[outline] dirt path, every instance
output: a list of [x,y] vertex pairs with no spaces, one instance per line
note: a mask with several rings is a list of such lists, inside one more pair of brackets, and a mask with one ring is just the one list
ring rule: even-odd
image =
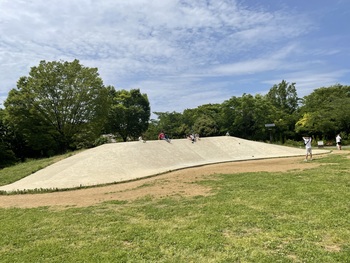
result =
[[[227,163],[217,164],[185,169],[136,181],[116,184],[107,186],[61,192],[38,194],[0,196],[0,208],[7,208],[13,207],[24,208],[28,208],[44,206],[57,207],[81,207],[94,205],[102,202],[114,200],[133,200],[147,196],[158,198],[178,195],[183,196],[210,195],[210,189],[195,183],[194,182],[209,178],[213,174],[219,174],[264,171],[271,172],[308,169],[320,165],[314,162],[303,162],[303,157],[292,157],[290,158],[281,158]],[[322,158],[320,155],[315,158]]]

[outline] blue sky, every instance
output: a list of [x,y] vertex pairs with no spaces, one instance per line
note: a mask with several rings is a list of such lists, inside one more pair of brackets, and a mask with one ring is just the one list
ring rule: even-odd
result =
[[234,96],[240,97],[244,93],[253,94],[266,94],[273,85],[285,80],[290,83],[295,82],[299,98],[307,95],[317,88],[337,84],[350,85],[350,0],[274,0],[262,1],[254,0],[102,0],[98,1],[88,0],[0,0],[0,104],[5,100],[10,89],[15,88],[17,80],[22,76],[28,76],[31,67],[38,65],[41,60],[51,61],[58,60],[70,61],[77,59],[85,66],[98,68],[105,85],[112,85],[117,89],[129,89],[138,88],[149,96],[151,111],[170,112],[181,112],[185,109],[192,108],[208,103],[220,103]]

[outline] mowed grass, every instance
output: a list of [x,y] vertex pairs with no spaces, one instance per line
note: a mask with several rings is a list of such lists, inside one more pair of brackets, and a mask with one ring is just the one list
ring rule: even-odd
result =
[[149,196],[135,201],[112,201],[85,208],[76,208],[72,207],[58,208],[43,207],[28,209],[0,209],[0,262],[7,262],[244,262],[350,262],[350,160],[348,155],[331,154],[326,157],[314,160],[322,165],[308,170],[271,173],[266,172],[216,175],[199,183],[211,187],[213,194],[209,196],[153,198],[151,191]]

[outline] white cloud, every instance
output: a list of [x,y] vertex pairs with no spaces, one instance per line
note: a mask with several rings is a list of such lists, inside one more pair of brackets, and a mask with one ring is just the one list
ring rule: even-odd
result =
[[291,45],[283,47],[279,50],[276,50],[268,54],[264,54],[260,57],[254,58],[233,63],[227,64],[222,64],[213,68],[213,72],[221,75],[236,75],[255,74],[261,72],[276,70],[283,68],[289,67],[293,66],[291,64],[285,65],[285,59],[295,53],[297,49],[297,45]]
[[[300,56],[310,52],[299,40],[315,27],[306,13],[299,14],[286,8],[274,10],[246,6],[235,0],[193,0],[135,0],[131,1],[117,0],[94,1],[90,0],[57,0],[47,1],[1,0],[0,5],[0,82],[0,101],[4,99],[8,91],[14,87],[19,77],[28,74],[30,67],[38,65],[40,60],[68,60],[79,59],[84,66],[97,67],[106,85],[113,85],[117,88],[139,88],[147,91],[152,99],[154,111],[159,106],[163,110],[168,105],[168,111],[190,107],[199,103],[215,103],[232,93],[234,83],[240,83],[239,79],[252,74],[269,74],[276,71],[286,70],[286,74],[307,63]],[[313,61],[317,60],[317,56],[328,51],[328,56],[343,52],[335,47],[331,50],[320,47],[319,51],[315,50]],[[194,90],[197,96],[195,101],[185,95],[188,90]],[[159,95],[164,87],[167,91],[167,96]],[[269,75],[264,79],[272,79]]]
[[[284,77],[286,78],[276,79],[271,79],[263,82],[272,86],[281,82],[283,79],[290,83],[294,82],[298,93],[298,96],[301,97],[305,96],[309,94],[314,90],[321,87],[326,87],[334,85],[340,83],[338,80],[344,76],[350,73],[350,69],[348,70],[341,70],[326,72],[320,72],[316,73],[312,70],[308,71],[298,71],[287,74]],[[341,83],[339,84],[345,85],[349,85],[350,83]]]

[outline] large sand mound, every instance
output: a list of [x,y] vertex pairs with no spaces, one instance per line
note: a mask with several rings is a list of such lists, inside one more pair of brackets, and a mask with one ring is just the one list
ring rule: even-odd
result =
[[[221,137],[214,137],[202,138],[198,141],[194,143],[186,139],[173,140],[169,143],[165,141],[131,142],[107,144],[91,149],[70,157],[52,165],[14,183],[0,187],[0,190],[9,191],[36,189],[61,189],[112,183],[132,180],[184,168],[208,164],[225,162],[282,157],[301,156],[305,155],[305,149],[301,149],[246,140],[235,137],[223,136]],[[329,152],[326,150],[314,149],[313,154],[319,154]]]

